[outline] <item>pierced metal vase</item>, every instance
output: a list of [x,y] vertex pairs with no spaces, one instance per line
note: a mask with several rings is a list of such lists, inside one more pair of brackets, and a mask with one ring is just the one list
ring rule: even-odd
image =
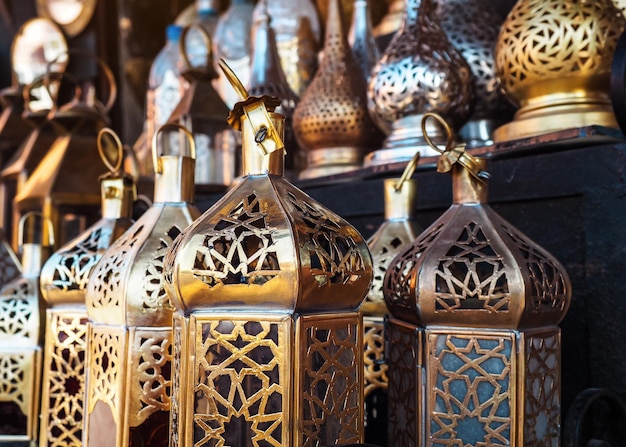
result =
[[437,12],[442,27],[452,45],[458,50],[469,65],[474,76],[475,90],[475,103],[468,121],[459,130],[459,135],[469,148],[484,146],[493,144],[493,133],[497,127],[510,120],[514,110],[502,91],[497,80],[495,68],[495,46],[503,20],[502,15],[497,10],[494,2],[487,0],[443,0],[438,3]]
[[47,234],[50,239],[39,240],[42,234],[41,227],[51,222],[42,218],[40,213],[31,212],[24,215],[20,221],[18,229],[21,255],[22,270],[20,275],[0,289],[0,374],[2,385],[0,389],[0,411],[3,416],[0,422],[0,442],[5,443],[28,441],[32,443],[37,442],[40,398],[42,343],[42,316],[39,288],[39,278],[41,267],[53,244],[52,235],[50,230]]
[[445,152],[439,166],[452,171],[453,205],[389,265],[385,279],[384,294],[391,316],[388,327],[389,397],[389,445],[416,445],[433,446],[452,443],[462,445],[560,445],[560,330],[557,325],[566,314],[571,298],[571,284],[563,266],[551,255],[494,212],[487,203],[486,161],[458,151]]
[[519,107],[512,121],[498,128],[494,134],[495,142],[525,138],[571,128],[597,125],[618,128],[611,103],[610,92],[611,65],[617,41],[626,25],[626,19],[610,0],[597,0],[581,2],[572,2],[561,0],[519,0],[513,7],[502,26],[496,48],[496,72],[501,85],[509,99]]
[[[362,319],[358,309],[371,281],[371,259],[364,240],[353,227],[282,178],[284,159],[282,137],[283,116],[272,112],[281,103],[276,97],[249,97],[240,89],[247,99],[239,103],[228,119],[232,126],[243,131],[244,178],[186,230],[167,254],[164,272],[170,296],[177,309],[174,326],[174,370],[188,372],[176,376],[172,391],[171,447],[198,444],[251,446],[260,445],[319,446],[362,442],[362,376],[363,372]],[[268,133],[266,139],[256,138],[262,128]]]
[[348,38],[354,57],[365,79],[369,81],[371,74],[373,68],[380,58],[380,53],[373,36],[372,25],[368,0],[355,0],[351,26]]
[[301,148],[307,153],[307,168],[300,173],[300,178],[311,178],[335,174],[360,168],[365,154],[376,148],[382,139],[382,135],[368,114],[367,109],[366,82],[358,65],[353,56],[344,33],[338,0],[330,0],[326,32],[323,60],[313,80],[305,92],[296,108],[293,119],[295,134]]
[[[367,155],[365,162],[366,166],[376,165],[410,160],[417,151],[423,156],[437,155],[426,143],[421,127],[422,115],[427,112],[435,112],[445,117],[456,131],[469,119],[474,102],[474,82],[471,69],[460,53],[449,41],[441,27],[436,15],[435,4],[432,0],[405,0],[405,18],[401,29],[395,34],[375,68],[368,86],[370,113],[388,134],[382,148]],[[446,137],[443,128],[436,123],[429,121],[428,135],[437,144],[444,144]]]
[[384,181],[385,220],[367,242],[372,255],[374,276],[369,292],[362,304],[364,336],[364,364],[365,368],[364,385],[365,419],[365,441],[375,444],[385,445],[387,441],[387,426],[388,410],[387,406],[388,368],[386,361],[384,320],[388,313],[383,294],[384,277],[388,266],[399,253],[416,239],[420,232],[414,219],[417,190],[417,181],[412,179],[389,178]]
[[83,407],[85,398],[87,325],[88,316],[85,301],[85,293],[88,281],[96,265],[110,245],[132,225],[132,205],[136,195],[133,179],[119,171],[123,156],[121,144],[118,139],[118,159],[115,165],[105,159],[109,172],[100,179],[102,200],[101,219],[73,240],[51,255],[42,268],[40,283],[41,294],[48,304],[46,315],[41,408],[40,417],[40,447],[67,446],[81,446],[84,420]]
[[[170,390],[173,373],[182,373],[172,368],[172,316],[174,308],[163,287],[163,262],[165,254],[176,238],[200,213],[192,206],[194,190],[194,156],[193,137],[186,129],[169,124],[159,128],[153,142],[155,177],[153,204],[126,232],[109,247],[93,270],[86,289],[86,301],[88,318],[87,371],[84,436],[83,443],[84,447],[105,446],[125,447],[131,445],[168,446]],[[170,127],[185,132],[189,140],[190,154],[169,155],[161,154],[157,139],[165,129]]]

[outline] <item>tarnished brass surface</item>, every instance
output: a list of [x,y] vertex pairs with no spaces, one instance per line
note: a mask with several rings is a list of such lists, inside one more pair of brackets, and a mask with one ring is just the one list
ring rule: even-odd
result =
[[[393,353],[388,354],[390,411],[405,411],[407,424],[403,424],[395,415],[390,422],[390,438],[396,446],[412,440],[413,445],[436,446],[448,443],[463,445],[558,445],[560,436],[560,332],[557,325],[567,312],[571,298],[571,285],[567,273],[558,261],[491,210],[487,202],[486,162],[453,145],[451,138],[438,163],[439,172],[453,172],[453,205],[390,264],[385,277],[384,298],[392,317],[389,322],[390,346],[423,343],[423,356],[413,366]],[[422,385],[414,377],[422,375],[424,381]]]
[[[88,358],[84,446],[126,446],[130,444],[163,446],[167,444],[167,429],[169,417],[169,396],[171,367],[172,319],[173,307],[163,287],[163,258],[175,239],[200,213],[193,207],[194,173],[194,146],[191,132],[169,123],[158,130],[153,143],[155,174],[154,202],[150,208],[118,239],[108,248],[92,272],[86,291],[86,302],[89,319]],[[188,139],[191,154],[176,155],[162,154],[158,139],[167,127],[184,132]]]
[[[389,134],[380,152],[386,156],[377,156],[377,151],[367,156],[366,165],[370,165],[410,159],[416,151],[424,155],[432,155],[424,139],[419,123],[423,114],[427,112],[436,112],[443,116],[455,130],[460,128],[469,118],[474,101],[474,84],[472,72],[466,61],[448,40],[435,13],[435,3],[431,0],[405,0],[405,17],[402,28],[395,35],[373,71],[368,87],[368,95],[370,112],[380,126]],[[445,141],[445,134],[440,133],[441,140],[431,132],[432,139],[439,142]],[[398,155],[393,157],[394,149]]]
[[518,139],[564,129],[593,124],[617,128],[609,94],[611,64],[617,40],[626,26],[626,21],[621,13],[610,0],[597,0],[575,3],[559,0],[523,0],[516,3],[502,26],[496,49],[496,72],[502,86],[509,99],[520,106],[513,121],[497,129],[494,135],[496,142]]
[[[281,164],[256,161],[260,158],[283,157],[282,149],[265,154],[256,130],[268,125],[264,114],[245,114],[246,106],[266,108],[266,98],[249,97],[236,106],[228,120],[239,120],[237,127],[243,131],[244,160],[250,159],[248,172],[236,186],[184,231],[167,254],[163,269],[168,293],[177,310],[174,326],[174,370],[186,372],[175,375],[173,384],[170,446],[256,445],[324,446],[362,441],[363,352],[362,347],[362,316],[357,310],[371,281],[371,259],[363,238],[341,218],[323,207],[280,176]],[[282,147],[282,116],[266,110],[276,131],[266,133],[276,147]]]
[[[39,415],[39,400],[41,373],[42,314],[39,290],[39,277],[41,266],[53,242],[52,235],[48,240],[37,241],[33,233],[26,241],[24,226],[50,223],[41,217],[41,213],[27,213],[20,220],[18,232],[22,257],[22,274],[0,289],[0,409],[3,415],[0,433],[0,441],[36,441]],[[40,235],[42,231],[35,231]]]
[[309,178],[342,172],[360,167],[365,154],[378,146],[382,136],[367,112],[366,82],[347,42],[341,20],[338,0],[330,0],[324,49],[324,58],[313,80],[303,95],[294,113],[294,128],[299,145],[307,154],[307,168],[299,174],[301,178]]
[[40,424],[40,447],[60,445],[81,446],[83,420],[83,406],[85,395],[85,383],[87,328],[87,312],[85,304],[85,292],[90,275],[107,248],[132,225],[132,204],[136,194],[134,182],[121,171],[123,159],[123,148],[118,138],[116,160],[112,162],[107,159],[102,149],[102,137],[112,130],[105,128],[98,135],[98,147],[109,172],[100,178],[101,190],[101,219],[84,232],[52,254],[42,268],[40,283],[41,294],[48,304],[46,319]]
[[495,128],[509,120],[513,113],[513,109],[501,90],[496,77],[495,64],[495,46],[503,19],[494,2],[487,0],[445,0],[438,2],[437,14],[441,21],[441,26],[453,46],[459,51],[470,67],[474,76],[475,92],[475,103],[468,121],[459,131],[461,138],[471,147],[485,146],[493,143],[493,132]]

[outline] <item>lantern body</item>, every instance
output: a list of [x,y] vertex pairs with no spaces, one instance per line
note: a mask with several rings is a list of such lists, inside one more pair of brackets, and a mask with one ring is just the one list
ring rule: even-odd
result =
[[0,288],[4,286],[14,279],[18,277],[21,271],[21,266],[19,261],[9,243],[5,238],[4,232],[0,227]]
[[94,269],[87,287],[86,299],[89,318],[85,417],[84,446],[106,446],[167,445],[170,398],[172,317],[173,308],[163,288],[162,270],[165,253],[174,240],[200,213],[189,203],[193,200],[193,158],[167,155],[156,158],[160,171],[155,176],[155,202],[125,233],[110,246]]
[[[409,423],[397,418],[390,421],[390,441],[395,445],[417,445],[434,446],[453,441],[462,445],[558,445],[560,413],[560,331],[557,325],[566,313],[571,296],[571,285],[565,271],[557,260],[496,214],[486,203],[487,187],[460,165],[453,167],[453,185],[454,204],[392,262],[385,277],[385,300],[393,316],[389,322],[389,344],[394,350],[389,356],[389,385],[390,411],[407,411]],[[412,353],[408,360],[397,354],[403,347]],[[411,355],[417,367],[411,365]]]
[[90,275],[107,248],[131,225],[132,202],[135,194],[134,184],[127,178],[114,177],[101,179],[102,199],[102,218],[83,233],[54,253],[43,266],[40,281],[41,293],[49,305],[46,314],[41,412],[40,447],[60,445],[82,446],[83,408],[85,397],[87,325],[88,318],[85,303],[85,292]]

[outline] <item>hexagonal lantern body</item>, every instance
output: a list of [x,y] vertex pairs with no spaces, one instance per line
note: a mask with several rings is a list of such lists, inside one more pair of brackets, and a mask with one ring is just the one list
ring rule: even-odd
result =
[[173,307],[163,288],[162,270],[165,253],[174,240],[200,213],[192,206],[194,186],[194,158],[186,156],[163,155],[156,158],[154,203],[104,254],[94,269],[87,287],[86,300],[88,317],[88,364],[83,442],[84,446],[135,446],[140,445],[167,446],[170,401],[172,322]]
[[[462,445],[558,445],[560,414],[560,331],[557,325],[566,313],[571,296],[571,286],[567,274],[558,261],[494,212],[487,204],[487,186],[463,166],[453,165],[453,205],[392,262],[385,277],[385,300],[391,313],[388,335],[390,441],[393,446],[418,445],[433,446],[454,441]],[[484,170],[484,160],[475,161]]]
[[18,277],[21,272],[21,265],[15,253],[11,247],[9,241],[6,240],[4,231],[0,227],[0,288],[2,287],[12,280]]
[[269,137],[279,141],[283,117],[276,114],[260,125],[255,121],[254,110],[262,101],[252,97],[242,105],[246,111],[242,115],[245,178],[186,230],[168,254],[165,269],[168,291],[177,308],[174,329],[174,369],[184,373],[176,376],[172,394],[171,446],[214,445],[252,446],[259,445],[320,446],[362,441],[362,373],[361,314],[357,311],[371,281],[371,259],[364,240],[352,226],[282,178],[284,156],[282,146],[263,157],[255,142],[255,128],[270,128]]
[[[37,432],[39,410],[39,387],[41,379],[41,303],[39,291],[39,277],[42,263],[52,243],[34,242],[39,233],[37,223],[33,218],[36,213],[28,213],[23,216],[19,224],[19,244],[22,254],[22,270],[21,275],[0,288],[0,411],[3,416],[0,426],[0,443],[27,441],[36,442]],[[29,242],[24,242],[24,227],[28,224]]]
[[364,379],[365,429],[365,441],[377,444],[384,444],[387,431],[387,388],[388,384],[385,348],[384,320],[388,312],[384,299],[383,290],[385,272],[389,264],[405,247],[413,242],[419,234],[418,228],[414,219],[415,199],[417,192],[417,181],[409,179],[405,181],[395,178],[389,178],[384,181],[385,220],[367,242],[372,255],[374,276],[370,289],[362,305],[364,336],[364,358],[365,374]]
[[47,302],[43,369],[40,438],[40,447],[52,446],[61,444],[78,446],[82,443],[83,405],[85,396],[87,325],[88,318],[85,303],[85,292],[90,275],[110,245],[132,225],[132,204],[136,194],[133,179],[113,172],[101,178],[102,206],[102,218],[84,232],[54,253],[43,266],[40,283],[42,296]]

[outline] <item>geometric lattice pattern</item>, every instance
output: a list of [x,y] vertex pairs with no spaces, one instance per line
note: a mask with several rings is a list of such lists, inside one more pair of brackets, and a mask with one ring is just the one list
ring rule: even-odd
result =
[[53,447],[82,446],[83,405],[85,394],[85,354],[87,327],[87,316],[61,314],[49,312],[44,369],[45,373],[43,385],[44,390],[43,395],[48,397],[47,402],[42,402],[41,424],[45,434],[46,446]]
[[29,407],[31,400],[30,392],[32,385],[28,380],[33,378],[29,374],[34,367],[32,353],[27,354],[10,352],[0,352],[0,401],[5,402],[15,402],[20,408],[24,415],[30,415]]
[[435,2],[406,1],[406,16],[403,28],[397,32],[385,51],[384,56],[374,69],[369,86],[368,96],[372,98],[375,112],[380,118],[390,124],[406,116],[422,114],[429,111],[440,112],[453,127],[465,122],[470,113],[474,98],[472,73],[469,67],[458,51],[451,45],[439,24],[439,20],[434,10]]
[[359,442],[359,432],[361,413],[360,387],[356,368],[359,363],[359,351],[363,348],[357,344],[359,324],[347,324],[325,327],[324,320],[318,319],[305,323],[313,325],[303,328],[306,332],[305,342],[308,348],[303,366],[304,382],[302,386],[302,402],[303,414],[300,423],[303,430],[302,446],[307,447],[318,447],[337,444],[345,444]]
[[603,0],[595,0],[571,2],[560,2],[541,0],[527,0],[515,4],[501,30],[496,53],[496,69],[506,91],[514,94],[540,80],[587,76],[592,74],[609,76],[612,59],[616,43],[624,26],[624,19],[612,8],[607,7],[607,2]]
[[11,340],[23,344],[25,341],[30,343],[36,343],[38,339],[38,334],[37,330],[39,326],[38,298],[37,283],[24,279],[18,279],[7,285],[2,291],[0,298],[0,339]]
[[194,266],[194,275],[211,287],[218,285],[239,284],[264,284],[279,274],[280,270],[273,235],[276,230],[267,226],[266,219],[267,215],[266,206],[256,195],[252,194],[245,198],[217,223],[210,235],[205,237],[202,245],[197,251]]
[[288,445],[285,415],[283,411],[283,388],[289,379],[281,374],[281,364],[285,358],[284,351],[293,349],[281,334],[283,322],[221,320],[198,324],[197,331],[203,336],[197,343],[195,390],[194,415],[194,447],[249,445],[266,447]]
[[2,233],[0,229],[0,288],[19,276],[20,272],[19,262],[7,244],[2,241]]
[[420,445],[421,433],[420,408],[423,397],[422,384],[418,368],[422,366],[421,336],[423,331],[414,327],[409,327],[399,324],[395,319],[390,321],[388,328],[389,349],[387,355],[389,367],[388,407],[389,423],[389,446],[400,447],[414,447]]
[[134,337],[134,343],[132,347],[133,365],[127,365],[128,368],[132,367],[134,371],[128,371],[133,378],[132,389],[128,395],[131,399],[137,396],[139,400],[140,410],[129,415],[131,427],[138,426],[156,411],[169,411],[170,401],[172,347],[171,342],[171,332],[165,328],[160,331],[145,331],[137,330]]
[[569,300],[568,295],[567,283],[560,267],[555,264],[541,248],[529,245],[521,235],[516,232],[511,228],[502,225],[502,229],[507,233],[523,257],[527,268],[531,287],[529,291],[531,295],[529,305],[531,311],[536,313],[547,312],[563,312]]
[[555,447],[559,446],[560,428],[560,370],[559,366],[560,354],[560,341],[559,332],[557,328],[552,333],[529,336],[526,339],[526,348],[525,393],[523,397],[524,407],[524,445],[531,446],[548,446]]
[[54,268],[55,269],[50,287],[61,291],[78,290],[85,290],[92,269],[97,263],[101,257],[103,252],[108,246],[111,240],[112,234],[112,228],[108,227],[101,227],[92,232],[88,233],[85,238],[74,245],[66,251],[59,251],[54,254],[55,259]]
[[388,384],[387,371],[388,367],[385,361],[385,354],[384,350],[385,346],[384,325],[383,319],[379,317],[364,317],[363,327],[364,331],[363,345],[364,349],[364,364],[365,368],[364,385],[364,397],[378,388],[386,390]]
[[303,197],[298,198],[290,191],[278,191],[285,194],[287,211],[297,223],[297,239],[303,252],[308,252],[310,259],[310,271],[320,287],[329,284],[338,284],[349,285],[355,283],[367,272],[364,261],[353,238],[340,232],[343,225],[332,215],[320,205],[307,200]]
[[436,285],[437,289],[435,307],[436,311],[451,311],[469,309],[483,309],[493,312],[508,311],[510,298],[507,279],[504,269],[502,257],[495,253],[488,240],[480,227],[475,222],[469,222],[466,226],[457,240],[440,260],[436,273]]
[[411,277],[415,272],[415,266],[419,257],[431,244],[443,228],[443,223],[429,229],[420,236],[412,245],[407,248],[398,256],[393,264],[392,268],[387,270],[385,277],[384,287],[386,300],[396,308],[400,308],[408,314],[414,314],[416,307],[416,299],[415,292],[411,293],[415,286],[414,281],[411,281]]
[[[140,239],[139,237],[145,226],[141,225],[132,232],[127,232],[115,242],[111,245],[110,249],[115,255],[103,258],[102,262],[98,263],[92,274],[95,279],[89,283],[93,288],[87,295],[92,300],[88,305],[94,308],[111,307],[116,307],[120,305],[119,299],[121,295],[119,291],[124,273],[129,267],[133,259],[129,254],[132,248]],[[118,249],[123,246],[122,250]]]
[[183,324],[179,318],[174,318],[173,329],[173,346],[172,369],[175,373],[171,378],[170,411],[170,432],[169,447],[178,447],[180,442],[181,419],[181,374],[182,368],[181,359],[183,347],[182,332],[181,324]]
[[117,424],[119,425],[118,415],[120,410],[119,406],[123,397],[119,395],[120,385],[124,379],[120,370],[124,361],[121,355],[125,344],[122,334],[100,331],[97,325],[93,325],[89,342],[91,360],[90,362],[88,396],[87,397],[90,412],[99,401],[108,406]]
[[[144,310],[154,310],[165,309],[172,310],[173,306],[170,302],[164,287],[163,269],[165,256],[173,242],[182,231],[177,225],[172,225],[168,230],[163,232],[159,238],[153,254],[147,263],[145,273],[143,277],[143,288],[145,295],[142,304]],[[154,240],[149,240],[148,243],[154,243]]]
[[429,354],[427,366],[429,376],[428,399],[428,421],[430,428],[428,432],[432,447],[485,446],[511,446],[511,407],[515,404],[511,389],[515,387],[514,376],[511,372],[511,363],[512,349],[515,345],[513,337],[507,338],[503,336],[452,334],[428,334]]

